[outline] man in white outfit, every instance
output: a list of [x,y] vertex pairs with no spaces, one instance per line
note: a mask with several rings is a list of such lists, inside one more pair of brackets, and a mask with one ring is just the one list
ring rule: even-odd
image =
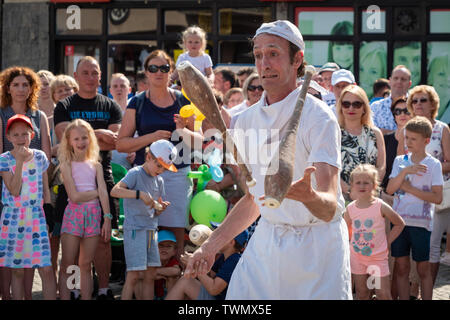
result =
[[[263,206],[264,192],[264,181],[269,161],[261,156],[273,147],[276,149],[284,134],[283,130],[291,116],[300,92],[295,80],[304,72],[304,42],[298,28],[287,20],[261,24],[253,39],[253,49],[255,64],[265,91],[259,102],[252,107],[241,113],[234,126],[235,142],[245,161],[250,167],[257,182],[227,216],[223,223],[199,249],[189,259],[185,273],[188,278],[208,272],[214,261],[215,253],[226,243],[249,226],[261,215],[258,225],[233,273],[226,299],[352,299],[348,231],[342,216],[345,207],[339,184],[339,171],[341,166],[340,147],[340,130],[336,119],[326,104],[308,94],[304,106],[297,135],[293,182],[286,197],[276,210]],[[264,129],[271,135],[245,142],[240,138],[245,130],[253,130],[257,132]],[[262,157],[255,162],[255,154]],[[279,134],[274,133],[278,128]]]

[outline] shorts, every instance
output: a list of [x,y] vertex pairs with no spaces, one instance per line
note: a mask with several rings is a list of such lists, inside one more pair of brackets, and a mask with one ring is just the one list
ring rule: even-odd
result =
[[374,260],[376,259],[362,259],[355,253],[351,252],[350,258],[351,273],[357,275],[366,275],[366,274],[374,276],[384,277],[390,275],[389,266],[389,259]]
[[206,289],[203,285],[201,285],[199,294],[196,299],[197,300],[217,300],[216,297],[211,295]]
[[412,249],[412,257],[414,261],[419,262],[428,261],[430,254],[430,244],[431,232],[426,229],[422,227],[405,226],[402,232],[395,241],[391,244],[391,255],[394,257],[410,257],[410,252]]
[[140,271],[147,270],[148,267],[160,267],[161,265],[159,252],[157,238],[157,232],[154,230],[130,230],[124,229],[123,238],[125,257],[127,267],[127,271]]
[[69,202],[65,210],[62,224],[61,229],[61,234],[66,233],[83,238],[92,237],[100,235],[101,231],[100,227],[101,209],[98,201],[95,203],[81,203],[83,204],[73,203]]

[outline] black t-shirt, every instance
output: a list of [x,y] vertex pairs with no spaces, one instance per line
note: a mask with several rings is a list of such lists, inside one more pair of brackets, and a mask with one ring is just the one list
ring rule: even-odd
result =
[[[114,124],[120,124],[122,120],[122,112],[120,107],[116,102],[109,98],[98,93],[95,98],[89,99],[82,98],[77,94],[75,94],[57,103],[57,104],[54,110],[54,126],[62,122],[69,122],[75,119],[82,119],[90,123],[94,130],[99,129],[108,129],[108,126]],[[100,152],[104,174],[105,182],[113,183],[113,179],[111,165],[111,151],[100,151]]]
[[395,137],[395,132],[383,136],[384,137],[386,154],[386,168],[385,175],[382,182],[381,187],[385,190],[389,181],[389,177],[391,173],[394,160],[397,155],[397,151],[398,143],[397,139]]

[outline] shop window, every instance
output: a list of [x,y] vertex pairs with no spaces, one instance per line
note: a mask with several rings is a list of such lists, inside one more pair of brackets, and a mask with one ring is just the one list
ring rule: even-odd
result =
[[272,11],[271,7],[258,7],[256,8],[223,8],[219,10],[219,34],[222,35],[247,34],[253,35],[262,23],[272,21]]
[[87,9],[73,8],[69,7],[66,9],[56,9],[56,34],[61,35],[98,35],[102,34],[102,9]]
[[372,34],[386,33],[386,11],[379,9],[378,7],[376,11],[371,9],[369,10],[363,10],[361,13],[361,29],[362,33]]
[[343,7],[313,8],[302,7],[300,8],[296,8],[295,13],[296,25],[298,26],[303,36],[304,35],[321,35],[344,36],[348,36],[353,35],[354,15],[353,8]]
[[140,9],[118,8],[108,10],[108,34],[122,34],[145,35],[156,35],[157,23],[157,9]]
[[428,42],[427,45],[428,59],[427,72],[427,83],[434,87],[440,99],[440,106],[438,112],[437,119],[438,119],[446,123],[450,123],[450,42]]
[[252,47],[249,41],[219,41],[219,46],[220,50],[219,51],[220,63],[231,63],[250,64],[254,64],[254,59],[253,54]]
[[129,78],[132,83],[135,78],[136,73],[143,70],[144,62],[151,51],[157,49],[157,41],[138,41],[116,40],[108,42],[108,84],[113,73],[123,73]]
[[450,33],[450,9],[434,9],[430,11],[430,33]]
[[208,33],[212,33],[212,14],[211,10],[205,9],[201,9],[197,10],[165,10],[165,31],[168,33],[179,33],[183,32],[186,28],[192,25],[196,25],[201,27],[203,29]]
[[393,63],[394,67],[398,65],[404,65],[410,70],[411,74],[412,87],[413,87],[419,84],[421,79],[421,43],[412,41],[409,42],[405,41],[394,42],[394,52]]
[[305,41],[305,58],[308,63],[319,67],[328,62],[334,62],[338,64],[341,68],[349,70],[353,72],[353,42],[327,41]]
[[374,41],[372,42],[362,42],[360,46],[359,55],[359,79],[358,84],[364,89],[370,100],[373,95],[373,84],[378,78],[387,78],[387,43],[382,41],[378,42]]

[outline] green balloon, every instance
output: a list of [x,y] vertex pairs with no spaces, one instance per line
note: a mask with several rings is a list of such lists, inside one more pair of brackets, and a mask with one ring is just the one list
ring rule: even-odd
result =
[[225,200],[218,192],[211,190],[205,190],[196,194],[193,198],[190,204],[190,208],[191,214],[193,218],[198,224],[202,224],[207,226],[211,228],[210,221],[221,223],[224,219],[226,215],[227,211],[227,204]]

